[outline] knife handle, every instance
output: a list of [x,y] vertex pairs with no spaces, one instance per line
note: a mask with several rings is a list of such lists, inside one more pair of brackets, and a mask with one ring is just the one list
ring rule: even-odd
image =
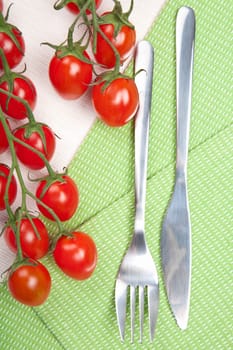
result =
[[136,50],[134,66],[135,72],[136,73],[135,80],[139,94],[139,107],[135,119],[135,210],[135,228],[144,229],[145,208],[146,186],[147,168],[148,148],[149,126],[152,92],[153,73],[154,61],[154,50],[152,46],[148,41],[143,40],[138,43]]
[[182,7],[178,12],[176,23],[176,99],[177,121],[177,150],[176,169],[178,174],[184,174],[186,177],[187,165],[188,151],[191,105],[192,76],[193,68],[194,49],[195,29],[195,15],[193,10],[188,7]]

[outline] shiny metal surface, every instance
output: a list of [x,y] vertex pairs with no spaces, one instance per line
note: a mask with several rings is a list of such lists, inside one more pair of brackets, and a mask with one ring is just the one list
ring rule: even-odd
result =
[[145,292],[147,289],[148,301],[149,325],[151,342],[154,336],[158,311],[159,297],[159,288],[157,272],[154,262],[146,244],[145,237],[145,229],[144,225],[145,213],[146,187],[147,160],[148,150],[149,124],[152,89],[152,83],[154,59],[154,52],[150,43],[146,41],[140,41],[137,47],[135,59],[135,72],[142,70],[136,75],[135,80],[139,91],[140,105],[135,121],[135,223],[132,241],[130,246],[123,259],[118,272],[115,289],[115,298],[117,318],[121,339],[124,340],[126,316],[127,294],[129,292],[130,296],[131,332],[131,340],[134,341],[134,331],[136,296],[138,293],[139,305],[140,341],[142,341],[143,335],[144,301]]
[[163,222],[161,241],[161,247],[162,263],[164,278],[168,299],[178,325],[182,329],[186,329],[188,324],[190,297],[191,279],[191,230],[187,186],[187,167],[190,119],[191,107],[191,93],[194,50],[195,26],[195,15],[193,9],[186,7],[182,7],[178,12],[176,26],[176,71],[177,77],[176,86],[177,102],[177,146],[176,175],[174,191]]

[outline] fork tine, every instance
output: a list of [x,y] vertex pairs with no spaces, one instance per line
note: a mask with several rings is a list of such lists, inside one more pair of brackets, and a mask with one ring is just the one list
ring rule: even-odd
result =
[[140,341],[142,344],[143,334],[143,328],[144,312],[144,288],[141,286],[139,286],[139,310],[140,326]]
[[130,305],[131,321],[131,340],[132,344],[134,340],[134,333],[135,317],[135,299],[136,291],[134,286],[130,286]]
[[116,311],[117,317],[121,340],[124,341],[125,325],[126,314],[127,294],[127,285],[123,282],[121,280],[117,280],[116,282],[115,293],[115,299]]
[[151,343],[153,341],[155,332],[155,328],[158,314],[158,307],[159,301],[158,303],[159,297],[159,290],[158,286],[148,286],[147,290],[148,294],[148,307],[149,319],[150,339]]

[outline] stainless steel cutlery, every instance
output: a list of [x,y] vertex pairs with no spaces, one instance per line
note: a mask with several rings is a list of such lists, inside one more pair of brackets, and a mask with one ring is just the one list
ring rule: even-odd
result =
[[139,93],[139,107],[135,121],[135,217],[133,237],[131,244],[123,259],[118,272],[115,289],[115,299],[117,318],[121,339],[124,340],[126,316],[127,294],[130,293],[131,332],[131,337],[132,343],[134,338],[135,309],[136,297],[138,293],[139,305],[140,333],[140,341],[142,341],[143,333],[144,305],[144,296],[147,291],[148,303],[150,338],[152,340],[154,336],[155,328],[157,318],[159,299],[159,292],[158,277],[155,265],[146,243],[145,236],[145,210],[146,188],[147,159],[148,149],[149,123],[151,99],[154,56],[152,45],[147,41],[141,41],[137,47],[135,62],[135,72],[141,72],[136,75],[135,80]]
[[[187,171],[188,151],[191,104],[192,79],[194,52],[195,26],[195,13],[190,7],[183,7],[178,11],[176,23],[176,102],[177,115],[176,172],[174,190],[162,225],[161,244],[161,256],[164,279],[168,300],[178,325],[181,329],[185,329],[188,323],[191,281],[191,231],[187,183]],[[115,301],[117,318],[121,339],[124,340],[127,309],[127,297],[129,293],[131,321],[131,341],[134,341],[135,310],[138,298],[139,309],[140,341],[143,337],[143,325],[145,301],[144,302],[146,291],[148,302],[149,330],[151,342],[154,337],[159,305],[159,283],[155,264],[147,246],[145,238],[145,217],[146,183],[150,109],[151,105],[154,56],[153,46],[147,41],[143,40],[138,44],[135,57],[135,71],[141,71],[134,77],[139,93],[139,108],[135,120],[135,216],[133,238],[128,250],[123,259],[118,272],[115,288]]]
[[178,12],[176,24],[176,62],[177,116],[177,137],[176,176],[173,194],[164,219],[161,238],[161,251],[163,272],[167,295],[170,305],[176,319],[177,323],[181,329],[186,329],[188,322],[190,298],[191,278],[191,230],[189,208],[187,186],[187,169],[188,151],[189,131],[191,108],[192,75],[193,67],[194,47],[195,25],[195,16],[193,10],[187,7],[182,7]]

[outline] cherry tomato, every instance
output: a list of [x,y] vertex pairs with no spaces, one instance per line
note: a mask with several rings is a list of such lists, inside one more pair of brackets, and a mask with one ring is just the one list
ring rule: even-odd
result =
[[103,91],[104,82],[100,82],[99,84],[93,86],[92,95],[92,99],[93,105],[100,119],[110,126],[117,127],[125,125],[127,122],[133,118],[137,110],[139,102],[139,97],[137,88],[134,80],[122,77],[114,79]]
[[[121,64],[125,61],[132,51],[134,47],[136,40],[136,34],[135,29],[130,27],[126,25],[122,25],[119,32],[116,36],[114,35],[115,27],[111,22],[106,24],[101,24],[100,28],[104,34],[111,42],[115,47],[119,53]],[[96,61],[100,64],[108,68],[113,68],[116,63],[116,59],[114,51],[104,37],[98,32],[97,37],[95,57]],[[101,15],[103,16],[108,13]]]
[[58,240],[55,247],[53,254],[55,262],[64,273],[70,277],[79,280],[84,280],[90,277],[95,269],[97,261],[97,249],[95,243],[91,237],[85,233],[81,232],[74,232],[69,236],[61,236]]
[[[41,258],[46,255],[49,249],[49,237],[47,229],[43,222],[37,217],[32,218],[33,226],[31,222],[28,218],[23,218],[20,223],[20,227],[19,232],[20,238],[21,248],[25,257],[28,257],[36,260]],[[12,228],[10,226],[5,229],[4,233],[4,237],[9,247],[12,251],[17,252],[17,246],[15,234]]]
[[[21,33],[17,27],[11,26],[11,30],[12,36],[13,34],[15,38],[18,43],[19,48],[17,46],[9,35],[3,31],[0,31],[0,47],[3,51],[7,60],[8,64],[10,68],[13,68],[18,65],[21,61],[24,55],[25,49],[25,45],[24,40]],[[3,69],[2,62],[0,58],[0,69]]]
[[13,298],[22,303],[29,306],[38,306],[44,303],[47,299],[49,295],[51,288],[51,278],[49,273],[47,269],[44,265],[37,261],[33,260],[29,260],[29,262],[21,265],[11,272],[8,279],[8,287],[11,294]]
[[[55,150],[55,137],[51,129],[47,125],[38,123],[34,127],[29,124],[25,124],[14,130],[13,134],[16,138],[30,146],[44,155],[48,161],[52,158]],[[15,141],[14,143],[15,149],[17,156],[22,163],[29,168],[35,170],[41,169],[45,166],[44,162],[39,155],[35,154],[32,150],[30,150],[25,146]]]
[[[79,7],[74,3],[71,2],[66,5],[67,7],[72,13],[77,14],[80,12]],[[103,0],[95,0],[96,8],[97,9],[100,5],[102,1]],[[91,14],[91,11],[87,9],[86,12],[86,14]],[[83,5],[81,6],[84,6],[86,1],[87,0],[83,1]]]
[[[23,99],[27,102],[32,110],[34,109],[36,102],[37,95],[36,90],[34,85],[30,79],[24,76],[20,77],[16,77],[13,82],[13,88],[11,92],[7,81],[5,81],[0,84],[0,88],[6,90],[4,91],[9,91],[14,94],[14,95]],[[9,98],[5,93],[0,92],[0,105],[4,113],[13,118],[18,119],[22,119],[27,118],[27,111],[25,107],[22,102],[20,102],[13,98]]]
[[[36,197],[42,201],[46,205],[51,208],[61,221],[65,221],[70,219],[74,214],[77,209],[79,202],[79,196],[78,189],[74,181],[67,175],[63,175],[61,179],[55,180],[48,186],[46,180],[42,180],[39,184],[36,191]],[[42,205],[37,203],[38,208],[43,215],[49,219],[54,221],[53,215]],[[48,187],[44,194],[45,185]]]
[[[71,54],[60,58],[55,55],[52,59],[49,66],[49,74],[50,80],[56,91],[65,99],[71,100],[76,99],[83,95],[87,90],[92,79],[92,65],[83,61],[75,56]],[[89,59],[88,54],[84,51],[85,58]]]
[[4,1],[0,0],[0,9],[1,13],[3,9],[3,2]]
[[[0,122],[0,154],[6,151],[9,145],[6,133],[5,132],[4,128],[1,121]],[[8,126],[10,130],[10,126],[8,121],[6,118],[6,121],[8,125]]]
[[[6,191],[7,183],[10,172],[10,168],[6,165],[2,163],[0,163],[0,210],[2,210],[6,209],[6,205],[4,199],[4,198]],[[14,203],[17,193],[17,185],[16,180],[14,175],[13,175],[10,181],[10,183],[8,193],[8,199],[9,205],[12,205]]]

